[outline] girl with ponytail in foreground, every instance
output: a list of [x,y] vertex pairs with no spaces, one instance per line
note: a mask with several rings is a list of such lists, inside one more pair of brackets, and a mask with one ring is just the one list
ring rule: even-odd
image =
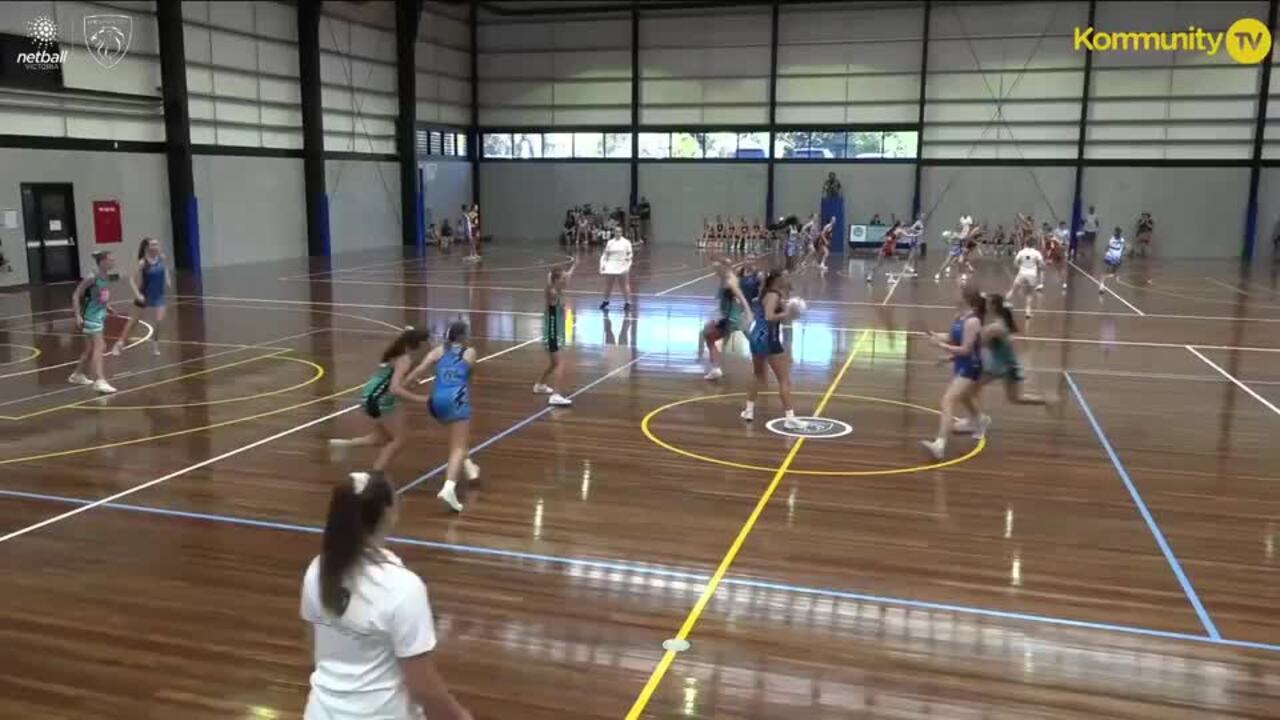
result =
[[433,652],[438,644],[426,584],[383,545],[396,522],[398,505],[395,491],[382,473],[353,473],[333,488],[322,544],[322,553],[310,563],[303,580],[300,615],[311,627],[312,653],[315,665],[304,720],[424,720],[462,720],[472,720],[471,714],[452,696],[437,669]]

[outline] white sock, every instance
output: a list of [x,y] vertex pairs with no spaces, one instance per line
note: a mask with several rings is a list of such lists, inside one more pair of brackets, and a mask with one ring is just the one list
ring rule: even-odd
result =
[[456,484],[455,480],[446,480],[443,485],[441,492],[444,493],[451,493],[455,492]]
[[785,417],[788,419],[794,419],[795,417],[794,410],[787,410],[785,413]]
[[746,408],[745,408],[747,412],[754,412],[755,402],[753,401],[747,401],[746,404]]

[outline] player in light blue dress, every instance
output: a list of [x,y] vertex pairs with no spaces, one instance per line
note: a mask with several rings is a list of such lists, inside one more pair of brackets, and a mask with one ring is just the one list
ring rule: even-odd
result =
[[1099,294],[1105,293],[1105,282],[1107,277],[1115,277],[1118,273],[1122,263],[1127,242],[1123,236],[1122,229],[1117,226],[1114,230],[1113,236],[1108,241],[1104,257],[1105,272],[1099,282]]
[[445,482],[437,497],[457,513],[464,509],[457,496],[457,480],[460,472],[464,471],[468,480],[473,481],[479,477],[479,467],[469,459],[469,427],[471,414],[470,382],[473,369],[477,362],[477,350],[467,345],[468,327],[465,322],[455,321],[449,325],[445,342],[430,351],[420,364],[408,375],[411,382],[426,374],[434,365],[436,376],[428,404],[428,410],[437,421],[449,429],[449,451]]

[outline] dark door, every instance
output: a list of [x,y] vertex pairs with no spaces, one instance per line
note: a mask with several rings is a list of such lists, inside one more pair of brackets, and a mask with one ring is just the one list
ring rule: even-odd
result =
[[44,284],[80,280],[77,228],[72,185],[68,183],[22,183],[21,188],[29,274],[31,284]]

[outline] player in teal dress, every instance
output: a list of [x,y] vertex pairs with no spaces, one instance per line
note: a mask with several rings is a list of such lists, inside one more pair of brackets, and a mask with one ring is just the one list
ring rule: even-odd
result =
[[454,321],[448,328],[445,343],[431,350],[409,376],[411,381],[425,375],[434,365],[436,377],[428,403],[428,409],[432,416],[449,430],[449,451],[445,482],[437,496],[457,513],[464,509],[457,497],[457,481],[460,471],[464,471],[468,480],[473,481],[479,477],[479,467],[469,459],[469,423],[471,416],[470,384],[473,369],[478,360],[476,350],[467,345],[468,327],[464,321]]
[[91,385],[97,393],[107,394],[117,392],[105,379],[103,357],[105,349],[104,335],[106,319],[112,312],[110,308],[110,288],[112,281],[111,272],[115,265],[114,256],[108,251],[93,252],[95,271],[78,284],[73,294],[73,308],[78,326],[86,339],[85,347],[73,372],[67,380],[74,385]]
[[375,428],[367,434],[356,438],[329,440],[330,449],[341,452],[350,447],[382,446],[372,467],[376,471],[384,471],[402,447],[407,437],[405,412],[397,410],[398,400],[426,403],[429,398],[412,392],[409,378],[413,352],[428,342],[429,332],[407,327],[383,352],[378,368],[366,382],[361,391],[361,407],[365,416],[373,422]]
[[554,406],[572,406],[572,400],[554,389],[562,384],[563,372],[563,358],[561,352],[566,342],[564,295],[576,264],[576,259],[566,268],[556,268],[550,271],[544,291],[544,312],[543,342],[549,357],[549,365],[532,389],[535,393],[549,395],[548,404]]

